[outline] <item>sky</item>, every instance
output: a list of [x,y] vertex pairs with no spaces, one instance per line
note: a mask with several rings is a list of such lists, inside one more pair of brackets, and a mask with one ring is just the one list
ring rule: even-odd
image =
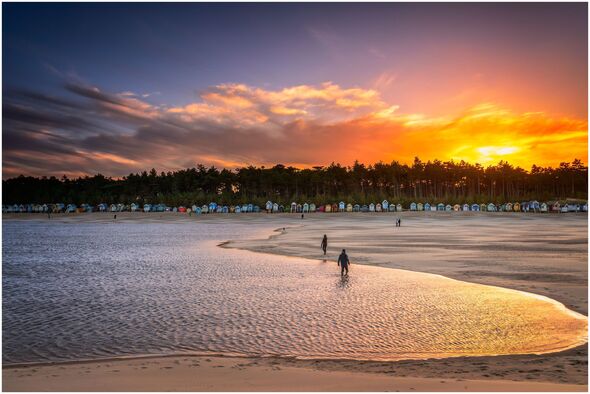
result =
[[193,167],[199,163],[229,168],[247,165],[290,165],[308,167],[336,162],[349,166],[356,160],[369,164],[381,161],[411,163],[416,156],[425,160],[463,160],[488,166],[503,160],[530,170],[531,165],[554,166],[578,158],[587,163],[588,27],[586,3],[331,3],[327,4],[66,3],[2,3],[2,59],[2,178],[24,175],[80,176],[99,173],[115,177],[153,168],[164,171]]

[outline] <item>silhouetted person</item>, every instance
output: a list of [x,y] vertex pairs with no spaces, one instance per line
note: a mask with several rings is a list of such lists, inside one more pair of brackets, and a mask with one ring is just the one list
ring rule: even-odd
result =
[[345,249],[343,249],[338,259],[338,264],[341,268],[341,276],[346,274],[347,276],[348,274],[348,267],[350,263],[349,259],[345,251]]
[[114,218],[115,221],[117,217],[117,216],[115,213]]
[[324,235],[324,236],[321,243],[321,247],[323,250],[325,256],[326,254],[328,243],[327,235]]
[[302,214],[301,217],[301,219],[304,219],[304,214]]

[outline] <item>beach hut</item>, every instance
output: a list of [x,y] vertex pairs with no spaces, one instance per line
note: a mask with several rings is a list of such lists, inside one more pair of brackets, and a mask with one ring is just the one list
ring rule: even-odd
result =
[[242,207],[240,205],[236,205],[234,211],[236,213],[241,213],[242,211]]
[[215,212],[218,213],[223,213],[223,207],[222,205],[218,205],[216,208]]
[[331,210],[333,212],[339,212],[339,205],[335,203],[333,205],[332,203]]
[[200,216],[201,212],[201,208],[197,206],[194,206],[193,211],[195,214],[199,214]]
[[375,212],[375,205],[374,203],[370,203],[369,206],[369,212]]
[[229,207],[225,205],[224,205],[221,210],[221,213],[225,213],[225,214],[229,213]]
[[539,209],[540,212],[548,212],[549,207],[547,203],[541,203]]
[[207,205],[203,205],[201,208],[202,213],[204,214],[208,214],[209,212],[209,206]]
[[464,205],[463,203],[462,210],[463,211],[470,211],[470,205],[466,203]]
[[418,203],[417,206],[417,211],[424,211],[424,204],[422,203]]
[[259,213],[261,210],[259,206],[258,205],[254,205],[253,210],[254,213]]
[[117,206],[115,204],[111,204],[109,207],[109,211],[112,212],[116,212],[117,210]]
[[361,210],[361,206],[359,204],[355,204],[353,207],[353,212],[360,212]]
[[403,210],[403,208],[401,204],[399,203],[397,204],[396,205],[396,211],[398,212],[402,212]]
[[290,213],[296,213],[297,209],[297,204],[296,202],[292,202],[290,208]]
[[316,212],[316,205],[313,203],[312,202],[309,206],[310,213],[311,212]]
[[581,208],[583,212],[587,212],[588,211],[588,207],[587,203],[584,203]]
[[445,205],[443,203],[439,203],[438,205],[437,203],[437,211],[444,211],[445,209]]
[[504,210],[507,212],[512,212],[513,210],[513,204],[511,203],[506,203],[504,206]]
[[309,212],[309,205],[307,202],[303,204],[303,208],[302,209],[303,213],[305,213]]
[[217,207],[217,203],[213,202],[210,202],[208,206],[208,212],[210,213],[214,213]]
[[390,202],[388,211],[391,212],[395,212],[396,210],[396,205],[392,203],[391,204]]
[[137,211],[139,207],[138,204],[134,203],[131,203],[130,208],[131,212],[135,212]]
[[459,211],[460,211],[461,207],[459,204],[455,204],[452,208],[452,210],[456,212]]
[[529,203],[527,202],[521,202],[520,204],[520,208],[521,212],[529,212]]
[[345,202],[341,201],[340,201],[338,205],[338,209],[340,212],[344,212],[346,210],[346,206]]
[[562,206],[561,207],[560,212],[562,213],[566,213],[570,211],[570,207],[569,204],[566,203]]
[[390,205],[388,201],[387,200],[383,200],[381,204],[382,204],[382,208],[385,212],[389,210],[389,205]]
[[431,206],[428,202],[424,204],[424,211],[431,211]]
[[378,212],[382,212],[382,207],[381,203],[377,203],[375,206],[375,211]]
[[265,207],[267,213],[271,213],[273,208],[273,203],[271,201],[267,201]]
[[448,203],[445,207],[445,211],[450,212],[448,211],[452,211],[453,207],[449,204]]
[[410,205],[410,211],[416,211],[417,209],[417,204],[414,202],[413,201]]
[[229,213],[235,213],[235,206],[231,205],[229,207]]
[[520,203],[517,202],[513,204],[512,208],[514,212],[519,212],[521,211],[521,207]]
[[247,204],[247,212],[252,213],[254,209],[254,205],[252,203],[248,203],[250,204]]
[[489,212],[495,212],[497,210],[495,205],[493,203],[489,203],[487,206],[486,210]]
[[277,203],[273,203],[272,210],[273,213],[275,213],[279,211],[279,204]]
[[365,204],[361,206],[361,212],[369,212],[369,206]]
[[182,213],[186,213],[186,207],[182,206],[181,206],[178,208],[178,212]]
[[353,205],[350,203],[348,203],[346,207],[346,212],[353,212]]
[[480,211],[480,205],[479,205],[475,203],[471,205],[471,211],[475,211],[476,212]]
[[550,203],[550,210],[554,212],[560,212],[561,204],[557,201]]
[[172,210],[173,213],[177,213],[178,212],[178,208],[177,207],[173,207]]
[[192,211],[195,212],[196,212],[196,210],[197,206],[193,204],[191,207]]
[[281,204],[280,206],[279,204],[278,211],[280,213],[284,213],[285,211],[285,207]]
[[321,205],[317,207],[316,211],[319,212],[323,212],[321,213],[325,212],[325,206],[323,205]]

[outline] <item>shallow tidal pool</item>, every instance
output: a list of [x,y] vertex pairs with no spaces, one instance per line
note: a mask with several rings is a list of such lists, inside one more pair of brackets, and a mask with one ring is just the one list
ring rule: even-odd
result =
[[587,339],[587,318],[547,298],[511,290],[462,282],[435,275],[376,267],[352,265],[349,277],[341,278],[336,262],[276,256],[218,247],[221,241],[262,235],[263,229],[252,225],[228,223],[72,223],[24,221],[4,221],[3,226],[3,362],[10,363],[56,361],[153,354],[206,353],[314,358],[389,360],[458,356],[539,353],[561,350],[584,343]]

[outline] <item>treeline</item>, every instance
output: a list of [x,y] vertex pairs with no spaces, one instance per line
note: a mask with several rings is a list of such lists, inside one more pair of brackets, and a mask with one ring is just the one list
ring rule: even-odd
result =
[[271,168],[249,166],[232,170],[203,166],[172,172],[157,173],[155,169],[115,179],[99,175],[82,177],[75,179],[48,177],[37,178],[21,176],[3,181],[3,204],[64,202],[78,204],[119,203],[164,203],[170,206],[203,204],[213,201],[224,204],[253,203],[262,206],[267,200],[287,204],[292,201],[321,203],[344,201],[362,204],[386,199],[404,204],[414,201],[455,203],[490,202],[499,203],[511,201],[537,200],[542,201],[570,198],[587,199],[588,168],[578,159],[555,168],[532,165],[530,172],[503,161],[485,168],[478,164],[438,160],[423,162],[416,158],[410,166],[396,162],[365,165],[357,162],[348,167],[333,163],[329,166],[299,169],[278,164]]

